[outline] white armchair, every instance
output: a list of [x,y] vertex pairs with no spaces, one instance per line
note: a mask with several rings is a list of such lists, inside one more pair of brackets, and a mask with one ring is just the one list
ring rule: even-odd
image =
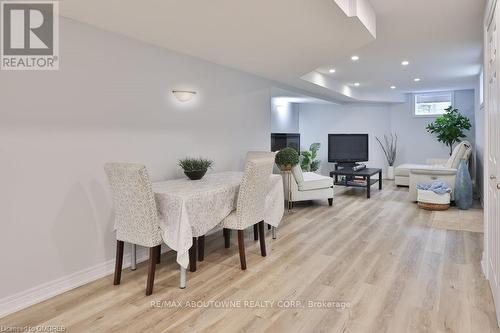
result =
[[472,152],[471,143],[464,141],[455,147],[451,156],[447,160],[443,159],[428,159],[425,164],[421,165],[417,164],[404,164],[395,168],[395,184],[399,186],[409,186],[410,200],[415,201],[417,200],[417,192],[416,185],[419,183],[430,183],[435,180],[440,180],[446,182],[452,189],[452,201],[454,198],[454,190],[456,173],[461,159],[468,160]]
[[[329,205],[332,206],[334,194],[333,187],[333,178],[325,176],[312,172],[302,172],[301,167],[297,164],[292,170],[292,180],[290,185],[291,195],[290,203],[301,201],[328,199]],[[283,174],[283,178],[285,194],[285,198],[287,201],[289,197],[288,188],[288,178],[286,174]]]

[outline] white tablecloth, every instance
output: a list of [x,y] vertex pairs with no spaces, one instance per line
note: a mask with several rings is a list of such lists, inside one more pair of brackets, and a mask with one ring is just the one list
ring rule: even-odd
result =
[[[202,236],[215,227],[236,208],[237,195],[242,178],[244,172],[221,172],[208,174],[200,180],[193,181],[186,178],[153,183],[153,189],[160,214],[163,240],[169,247],[177,252],[177,261],[182,267],[187,268],[189,263],[189,250],[192,245],[192,237]],[[284,213],[284,201],[282,177],[278,175],[271,175],[266,200],[265,222],[277,228]]]

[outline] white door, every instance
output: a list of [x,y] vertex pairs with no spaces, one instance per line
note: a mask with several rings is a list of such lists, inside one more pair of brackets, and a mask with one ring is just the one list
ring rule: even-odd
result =
[[487,32],[487,69],[488,73],[487,92],[487,109],[488,143],[487,159],[488,167],[487,201],[486,205],[487,213],[487,239],[486,243],[488,254],[487,256],[488,260],[489,279],[497,310],[497,318],[500,318],[500,242],[500,169],[500,133],[499,98],[497,74],[498,69],[497,50],[498,39],[497,32],[497,16],[495,12],[490,23]]

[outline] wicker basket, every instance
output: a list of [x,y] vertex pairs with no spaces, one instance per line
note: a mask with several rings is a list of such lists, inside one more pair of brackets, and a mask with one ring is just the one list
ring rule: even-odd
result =
[[450,193],[441,194],[437,194],[431,191],[417,189],[417,196],[418,206],[424,210],[435,211],[440,211],[449,209],[450,205],[451,195]]
[[425,210],[432,211],[441,211],[448,210],[450,206],[450,204],[436,204],[432,203],[418,202],[418,206],[423,209]]

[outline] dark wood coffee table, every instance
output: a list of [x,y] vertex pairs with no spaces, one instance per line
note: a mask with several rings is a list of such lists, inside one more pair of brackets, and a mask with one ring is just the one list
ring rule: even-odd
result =
[[[334,184],[337,185],[349,187],[359,187],[366,188],[367,194],[367,198],[370,199],[370,189],[372,185],[378,182],[379,184],[379,190],[382,190],[382,169],[376,168],[367,168],[357,171],[353,170],[350,168],[339,168],[335,165],[335,170],[330,172],[330,177],[334,177]],[[362,177],[363,180],[365,180],[366,184],[361,184],[354,181],[354,177]],[[338,180],[338,176],[345,176],[345,181],[340,181]],[[378,178],[372,179],[371,177],[377,174],[378,172]]]

